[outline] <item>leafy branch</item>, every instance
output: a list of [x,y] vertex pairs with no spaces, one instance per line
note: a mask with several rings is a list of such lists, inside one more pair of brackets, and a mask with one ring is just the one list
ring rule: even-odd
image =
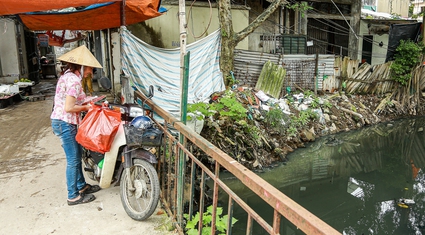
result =
[[290,5],[286,5],[286,7],[293,10],[297,10],[300,11],[302,17],[304,17],[306,12],[307,12],[312,9],[314,8],[310,6],[309,6],[307,2],[297,2],[297,3]]
[[[188,105],[188,113],[190,112],[194,113],[199,112],[203,114],[205,118],[210,117],[218,113],[220,116],[220,118],[228,118],[234,121],[244,120],[247,116],[247,110],[236,98],[234,93],[230,91],[226,93],[223,97],[217,99],[216,101],[209,104],[201,102]],[[198,116],[198,118],[203,118],[202,116]]]
[[[228,215],[223,215],[222,217],[223,210],[221,207],[217,207],[216,212],[216,229],[219,235],[225,235],[226,233],[228,222]],[[198,226],[200,218],[200,214],[198,211],[191,221],[188,214],[184,214],[184,218],[186,218],[187,222],[185,227],[188,235],[198,235],[199,233]],[[209,205],[206,212],[203,213],[202,220],[202,235],[207,235],[211,234],[212,229],[211,224],[212,221],[213,207]],[[231,226],[233,226],[238,220],[233,217],[231,221]]]
[[404,86],[407,85],[411,78],[411,74],[413,67],[417,65],[420,60],[420,56],[424,49],[423,44],[417,44],[409,40],[401,40],[399,45],[396,50],[394,57],[394,62],[390,65],[391,73],[391,77],[402,85]]

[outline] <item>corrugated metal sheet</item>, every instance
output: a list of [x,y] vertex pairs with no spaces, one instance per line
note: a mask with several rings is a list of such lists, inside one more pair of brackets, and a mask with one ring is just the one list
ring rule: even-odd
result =
[[[298,88],[314,90],[314,81],[316,57],[315,55],[286,55],[265,53],[241,50],[235,50],[235,67],[234,71],[235,77],[240,83],[238,84],[254,88],[260,74],[264,63],[269,60],[277,64],[281,65],[287,69],[287,77],[284,84],[291,87],[291,90]],[[339,86],[339,80],[335,80],[335,55],[319,55],[318,65],[317,84],[318,90],[329,91]]]
[[245,86],[254,87],[259,77],[263,66],[265,62],[270,61],[277,64],[281,64],[281,54],[276,54],[264,53],[252,51],[242,50],[235,50],[234,69],[235,79],[239,80],[240,84]]

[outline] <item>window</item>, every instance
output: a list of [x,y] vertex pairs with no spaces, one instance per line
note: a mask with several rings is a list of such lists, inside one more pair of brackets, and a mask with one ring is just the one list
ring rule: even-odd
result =
[[305,36],[284,36],[283,39],[283,50],[284,54],[306,54],[306,41],[307,41]]

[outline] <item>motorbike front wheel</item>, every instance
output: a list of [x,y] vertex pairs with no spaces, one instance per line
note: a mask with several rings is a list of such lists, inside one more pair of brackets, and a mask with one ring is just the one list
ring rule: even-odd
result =
[[120,191],[121,201],[126,212],[132,219],[140,221],[149,218],[154,212],[157,206],[159,199],[160,189],[159,180],[155,168],[147,161],[140,159],[133,159],[133,165],[129,171],[124,170],[121,176]]

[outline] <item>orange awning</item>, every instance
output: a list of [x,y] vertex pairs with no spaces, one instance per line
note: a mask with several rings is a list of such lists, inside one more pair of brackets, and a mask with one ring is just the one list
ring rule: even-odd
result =
[[88,6],[93,4],[119,1],[121,0],[73,0],[69,1],[47,0],[0,0],[0,15],[15,15],[15,14],[31,12],[52,10],[53,9],[61,9],[69,7],[73,7]]
[[[50,13],[33,12],[31,9],[36,9],[38,10],[42,8],[32,8],[28,6],[25,8],[31,12],[30,14],[18,14],[25,26],[32,30],[98,30],[110,28],[115,28],[121,26],[121,1],[81,0],[65,1],[70,3],[59,3],[62,1],[42,0],[38,0],[35,7],[46,4],[50,4],[50,7],[44,7],[43,10],[50,9],[59,9],[64,7],[79,6],[87,6],[98,3],[112,2],[109,4],[87,10],[82,10],[74,12]],[[128,25],[144,21],[162,15],[159,11],[160,4],[160,0],[126,0],[125,15],[125,25]],[[11,0],[0,0],[0,7],[5,6],[9,9],[8,13],[19,11],[16,7],[16,2],[6,6],[7,2],[14,2]],[[19,1],[20,6],[25,5],[27,1]]]

